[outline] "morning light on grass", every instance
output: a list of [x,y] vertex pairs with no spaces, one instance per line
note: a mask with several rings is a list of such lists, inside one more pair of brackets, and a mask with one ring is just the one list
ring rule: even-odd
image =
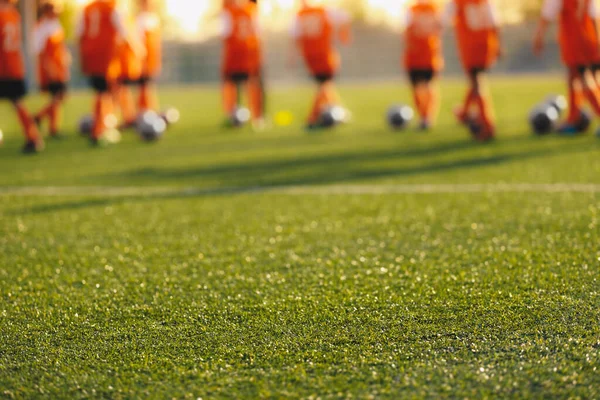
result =
[[[373,0],[331,2],[327,7],[308,1],[135,1],[118,10],[113,1],[42,1],[35,31],[34,1],[0,1],[0,398],[12,399],[555,399],[600,399],[600,45],[593,6],[574,8],[574,2],[561,1],[541,3],[498,1],[499,12],[486,0],[396,2]],[[550,35],[554,22],[562,27],[560,40]],[[23,17],[23,36],[19,34],[17,10]]]

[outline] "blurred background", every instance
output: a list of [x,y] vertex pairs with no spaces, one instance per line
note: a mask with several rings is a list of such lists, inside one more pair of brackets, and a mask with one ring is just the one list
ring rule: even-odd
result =
[[[218,81],[221,49],[219,37],[219,16],[222,0],[159,0],[164,27],[164,71],[161,80],[168,84],[207,83]],[[327,0],[327,4],[345,9],[354,17],[354,41],[352,46],[342,49],[343,66],[340,78],[353,81],[383,81],[404,76],[400,65],[402,45],[403,16],[408,0]],[[542,59],[534,56],[531,51],[531,42],[541,4],[541,0],[497,0],[496,4],[504,24],[503,35],[505,46],[505,56],[494,72],[505,74],[520,74],[561,71],[558,49],[554,36],[549,37],[548,50]],[[291,46],[288,30],[299,0],[259,0],[266,58],[267,76],[271,82],[279,83],[294,82],[305,78],[305,71],[300,65],[291,70],[286,62]],[[444,50],[447,62],[446,75],[456,75],[462,72],[457,56],[452,30],[445,33]],[[66,11],[63,17],[63,22],[71,38],[78,13],[87,0],[66,0]],[[135,9],[136,0],[121,0],[121,6],[132,13]],[[75,86],[84,84],[84,80],[76,74],[73,81]]]

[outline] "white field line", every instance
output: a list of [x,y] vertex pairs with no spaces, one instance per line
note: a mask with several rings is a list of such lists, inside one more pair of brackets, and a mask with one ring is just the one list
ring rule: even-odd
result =
[[131,197],[156,197],[216,195],[221,195],[245,193],[265,193],[291,195],[367,195],[390,194],[457,194],[482,193],[600,193],[600,184],[557,183],[553,184],[511,183],[499,184],[385,184],[379,185],[371,184],[307,186],[253,187],[207,188],[181,188],[161,186],[152,187],[102,186],[28,187],[8,187],[0,188],[0,197],[15,196],[33,196],[46,197],[69,196]]

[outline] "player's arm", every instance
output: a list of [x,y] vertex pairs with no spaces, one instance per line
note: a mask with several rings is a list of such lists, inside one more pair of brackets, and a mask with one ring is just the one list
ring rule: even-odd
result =
[[328,9],[327,11],[328,17],[333,23],[337,31],[340,42],[344,44],[350,44],[352,40],[351,19],[349,14],[341,10],[335,9]]
[[[48,45],[48,41],[56,32],[57,27],[53,24],[43,23],[34,31],[32,39],[33,40],[32,47],[36,57],[40,57],[46,49]],[[50,78],[50,80],[58,80],[60,72],[60,67],[53,59],[48,59],[43,62],[41,66]]]
[[560,11],[561,3],[563,3],[559,0],[545,0],[542,7],[541,16],[537,28],[536,33],[534,37],[533,48],[535,54],[540,54],[544,51],[545,43],[545,37],[547,32],[550,25],[557,17]]
[[121,39],[125,41],[127,44],[139,58],[143,58],[145,56],[146,50],[139,41],[135,39],[133,35],[127,30],[124,17],[119,11],[115,9],[112,14],[111,18],[111,22],[117,31]]
[[501,23],[498,11],[494,5],[490,2],[488,4],[490,9],[489,11],[491,16],[494,35],[498,38],[499,47],[498,48],[498,58],[502,58],[504,54],[503,45],[501,26]]
[[591,2],[590,0],[588,12],[593,21],[596,35],[596,38],[600,38],[600,21],[597,8],[596,1],[592,0]]

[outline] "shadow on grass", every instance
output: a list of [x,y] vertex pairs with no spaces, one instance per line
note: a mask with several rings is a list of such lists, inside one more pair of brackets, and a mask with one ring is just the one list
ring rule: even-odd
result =
[[149,201],[255,193],[267,190],[297,186],[312,186],[361,182],[394,177],[398,178],[500,165],[512,162],[545,157],[560,154],[591,151],[589,144],[578,142],[558,147],[512,152],[447,161],[440,161],[410,166],[362,166],[361,162],[376,161],[411,156],[423,156],[467,148],[474,145],[468,142],[456,142],[440,145],[433,149],[429,148],[400,150],[388,150],[372,152],[343,154],[332,156],[311,157],[294,160],[287,160],[220,166],[202,169],[180,170],[140,170],[129,172],[128,176],[132,177],[147,176],[157,183],[164,180],[171,182],[188,177],[203,179],[214,176],[220,180],[216,186],[189,190],[175,189],[167,192],[105,197],[87,196],[86,199],[55,204],[38,205],[9,212],[10,215],[34,214],[99,207],[132,202]]

